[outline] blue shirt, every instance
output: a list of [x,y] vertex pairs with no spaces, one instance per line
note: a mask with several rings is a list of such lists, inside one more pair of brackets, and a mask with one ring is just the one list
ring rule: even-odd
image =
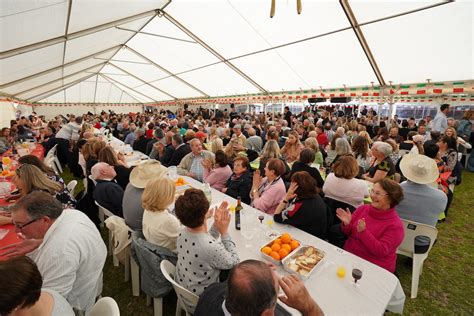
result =
[[203,158],[202,155],[197,156],[193,155],[193,160],[190,168],[190,172],[194,174],[196,180],[203,182],[203,177],[204,169],[202,165]]

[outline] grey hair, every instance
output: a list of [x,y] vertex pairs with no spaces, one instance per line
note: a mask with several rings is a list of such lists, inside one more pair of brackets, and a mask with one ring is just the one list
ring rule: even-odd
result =
[[337,155],[342,155],[351,154],[352,152],[351,147],[347,140],[344,138],[338,138],[337,140],[336,138],[336,143],[335,150]]
[[384,142],[376,141],[372,146],[373,149],[375,149],[380,152],[386,157],[388,157],[393,151],[392,146],[389,144]]
[[191,146],[192,144],[192,143],[196,142],[196,141],[200,143],[202,142],[199,140],[200,139],[194,138],[190,140],[189,143]]
[[31,219],[38,219],[44,216],[46,216],[52,219],[56,219],[62,214],[63,208],[62,204],[54,197],[47,192],[39,191],[33,191],[18,201],[13,207],[13,211],[16,211],[20,209],[24,209],[28,214]]

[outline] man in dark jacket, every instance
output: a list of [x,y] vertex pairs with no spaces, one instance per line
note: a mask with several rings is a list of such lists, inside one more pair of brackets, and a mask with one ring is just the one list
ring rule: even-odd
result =
[[145,153],[149,139],[147,139],[145,133],[144,129],[140,128],[135,131],[136,135],[136,138],[133,144],[133,149],[142,153]]
[[107,164],[108,163],[99,162],[92,167],[91,172],[92,178],[97,182],[93,193],[93,197],[95,201],[105,208],[113,213],[118,216],[123,217],[122,203],[124,191],[113,179],[115,178],[116,174],[114,167]]
[[184,143],[183,140],[179,134],[175,134],[172,138],[172,146],[174,147],[174,151],[169,162],[165,164],[164,162],[163,165],[167,167],[172,166],[178,166],[183,158],[185,156],[191,152],[191,148],[189,144],[188,143]]

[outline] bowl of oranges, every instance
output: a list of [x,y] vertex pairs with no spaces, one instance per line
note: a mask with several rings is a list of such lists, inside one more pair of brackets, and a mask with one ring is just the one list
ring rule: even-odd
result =
[[176,187],[177,186],[181,186],[186,184],[186,180],[185,182],[184,178],[180,177],[179,176],[175,182]]
[[276,264],[281,264],[281,260],[282,260],[289,255],[294,251],[300,246],[300,242],[292,238],[292,236],[288,233],[284,233],[267,244],[263,246],[260,250],[263,257],[268,260]]

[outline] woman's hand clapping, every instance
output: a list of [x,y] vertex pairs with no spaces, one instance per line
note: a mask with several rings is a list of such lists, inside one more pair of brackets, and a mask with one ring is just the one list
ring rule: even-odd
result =
[[349,225],[351,221],[352,217],[352,215],[349,209],[343,210],[342,208],[338,208],[336,211],[336,214],[337,216],[345,226]]
[[229,223],[230,225],[231,216],[230,212],[228,208],[228,202],[225,201],[220,204],[220,206],[215,210],[214,215],[214,225],[215,227],[221,235],[226,235],[228,231]]

